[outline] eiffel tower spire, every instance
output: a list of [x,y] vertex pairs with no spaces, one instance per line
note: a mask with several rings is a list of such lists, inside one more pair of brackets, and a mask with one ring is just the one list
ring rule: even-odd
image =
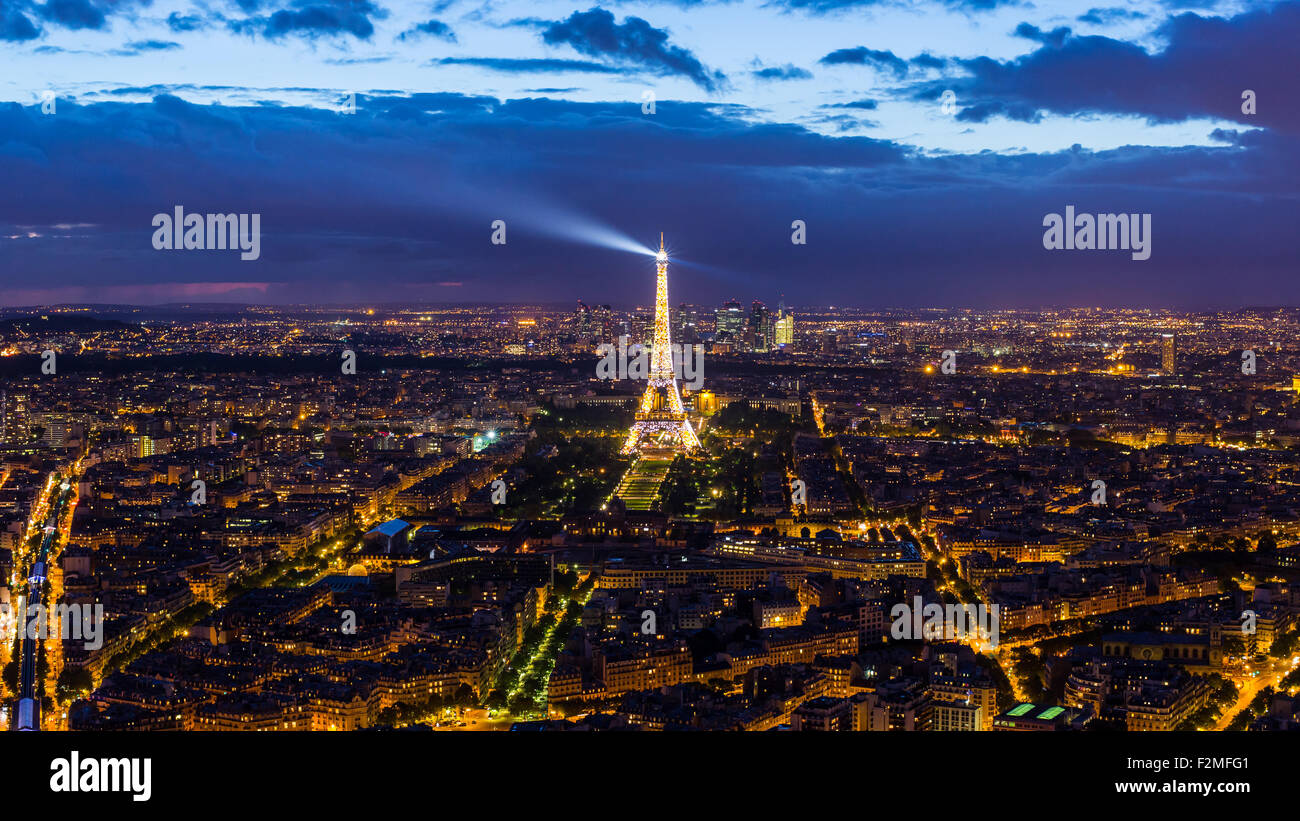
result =
[[668,260],[661,231],[661,245],[656,257],[656,292],[655,317],[650,371],[646,389],[640,401],[633,426],[621,450],[624,454],[651,449],[665,449],[692,452],[702,449],[699,440],[689,422],[680,396],[673,365],[667,285],[667,272]]

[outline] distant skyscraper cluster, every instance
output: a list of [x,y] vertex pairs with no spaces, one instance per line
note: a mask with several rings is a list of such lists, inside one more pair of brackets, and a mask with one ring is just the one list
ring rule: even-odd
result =
[[782,302],[775,313],[759,300],[753,301],[747,314],[740,302],[733,299],[714,311],[715,327],[712,341],[729,346],[733,352],[768,352],[779,349],[791,349],[794,344],[794,319]]
[[[712,310],[682,302],[670,310],[672,340],[683,345],[709,344],[711,352],[750,353],[767,353],[780,350],[793,351],[796,345],[794,316],[781,301],[775,312],[759,300],[754,300],[748,309],[740,302],[734,299]],[[619,315],[608,305],[589,306],[580,300],[572,316],[571,330],[575,337],[585,342],[599,344],[616,343],[621,335],[628,334],[632,343],[649,341],[654,329],[652,318],[635,312],[629,315]]]

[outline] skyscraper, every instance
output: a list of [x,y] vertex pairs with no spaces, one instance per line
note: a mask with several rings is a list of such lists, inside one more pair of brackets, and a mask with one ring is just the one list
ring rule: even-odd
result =
[[1175,338],[1173,334],[1162,334],[1161,365],[1161,370],[1164,375],[1174,375],[1176,367],[1176,357]]
[[681,303],[674,312],[673,331],[673,337],[683,344],[692,344],[699,341],[698,330],[698,313],[694,307]]
[[0,394],[0,444],[18,444],[27,442],[30,436],[30,420],[27,394],[13,393],[3,390]]
[[616,338],[614,317],[611,306],[607,305],[597,305],[593,311],[593,322],[597,340],[603,343],[612,343]]
[[746,331],[746,340],[751,351],[765,352],[771,349],[774,335],[774,322],[771,312],[761,301],[755,300],[752,304]]
[[575,332],[581,341],[589,341],[593,334],[592,329],[593,325],[592,318],[592,313],[588,306],[580,300],[574,314],[574,324]]
[[735,300],[731,300],[715,312],[715,339],[722,340],[725,334],[727,340],[736,340],[742,335],[745,325],[745,317],[742,304]]
[[793,315],[786,312],[783,301],[778,308],[778,316],[774,324],[774,343],[777,347],[792,348],[794,340],[794,322]]

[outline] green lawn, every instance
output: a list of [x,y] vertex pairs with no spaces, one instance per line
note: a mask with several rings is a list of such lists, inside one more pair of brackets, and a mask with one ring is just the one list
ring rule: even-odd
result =
[[657,500],[659,488],[666,477],[673,461],[644,459],[639,461],[629,470],[620,483],[616,495],[624,501],[628,510],[649,511],[653,509]]

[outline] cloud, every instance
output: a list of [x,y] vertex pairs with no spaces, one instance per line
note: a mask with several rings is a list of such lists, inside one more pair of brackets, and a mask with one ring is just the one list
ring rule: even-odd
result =
[[5,2],[0,2],[0,40],[19,42],[35,39],[40,35],[39,29],[17,5]]
[[913,65],[923,68],[936,69],[942,69],[948,66],[950,62],[948,59],[935,56],[927,52],[923,53],[912,58],[909,62]]
[[[1021,120],[1040,110],[1064,114],[1134,114],[1165,123],[1208,117],[1232,120],[1247,126],[1265,126],[1300,134],[1300,108],[1289,103],[1294,97],[1294,78],[1300,75],[1300,51],[1293,46],[1300,38],[1300,3],[1290,2],[1228,18],[1204,17],[1189,13],[1171,18],[1154,32],[1166,45],[1161,51],[1150,52],[1135,44],[1102,36],[1070,36],[1011,61],[1000,61],[984,57],[958,61],[971,76],[950,81],[959,98],[978,106],[980,112],[1001,113]],[[1248,89],[1256,92],[1259,102],[1257,115],[1242,114],[1242,93]]]
[[21,42],[38,38],[44,33],[37,20],[55,27],[72,30],[104,30],[108,28],[108,16],[138,4],[147,5],[151,0],[47,0],[43,4],[30,0],[0,0],[0,41]]
[[710,71],[687,49],[668,43],[668,31],[655,28],[640,17],[626,17],[622,24],[616,23],[613,13],[599,8],[593,8],[585,12],[575,12],[564,20],[550,23],[542,32],[542,39],[549,45],[568,45],[584,55],[638,65],[660,75],[685,77],[708,91],[718,91],[725,83],[727,78],[720,72]]
[[1056,48],[1060,47],[1071,34],[1071,30],[1067,27],[1057,27],[1049,32],[1045,32],[1036,26],[1022,21],[1014,31],[1014,35]]
[[889,50],[876,50],[860,46],[852,48],[844,48],[833,51],[824,56],[819,62],[825,65],[865,65],[892,72],[900,78],[906,75],[908,68],[907,63]]
[[130,41],[121,48],[112,50],[108,53],[118,56],[134,56],[149,52],[166,51],[180,49],[181,44],[171,41],[147,40],[140,41]]
[[478,67],[505,73],[529,73],[574,72],[609,74],[620,74],[627,73],[625,69],[591,61],[566,59],[536,58],[501,58],[481,57],[449,58],[434,59],[429,65],[462,65]]
[[[651,240],[662,228],[686,260],[742,272],[746,298],[775,299],[780,292],[811,303],[906,305],[926,304],[1013,305],[1096,303],[1099,295],[1120,304],[1221,304],[1267,292],[1276,302],[1300,300],[1300,282],[1294,279],[1300,137],[1272,128],[1220,129],[1213,147],[1126,147],[1112,151],[930,156],[888,140],[860,136],[875,100],[846,100],[821,107],[809,124],[771,124],[745,106],[674,101],[646,117],[637,102],[594,102],[455,94],[369,93],[353,114],[297,105],[195,105],[178,89],[143,103],[60,101],[58,117],[43,117],[36,106],[0,102],[0,166],[21,198],[0,199],[0,225],[93,224],[93,229],[58,232],[40,228],[0,244],[0,301],[37,282],[41,301],[86,300],[174,287],[178,281],[232,283],[232,292],[270,282],[258,299],[271,302],[363,300],[382,292],[411,303],[449,298],[441,282],[461,282],[451,293],[465,301],[591,299],[629,304],[653,295],[653,276],[640,259],[560,241],[563,225],[575,215],[590,215],[631,236]],[[1042,248],[1042,216],[1070,204],[1082,211],[1152,213],[1160,241],[1139,273],[1126,257],[1046,255]],[[262,214],[263,257],[243,264],[236,255],[152,251],[150,217],[182,202],[191,211]],[[968,121],[1001,104],[1001,116],[1031,117],[1040,111],[1022,61],[1070,53],[1079,37],[996,66],[1008,72],[1004,96],[959,94]],[[722,280],[701,267],[674,281],[674,299],[703,303],[733,297],[736,280]],[[1088,78],[1123,102],[1129,90],[1085,49],[1084,74],[1059,92],[1070,106]],[[790,247],[788,225],[804,218],[819,239],[807,246]],[[493,247],[487,239],[493,219],[508,221],[510,245]],[[1234,56],[1248,51],[1235,20],[1236,37],[1220,41]],[[1180,33],[1168,43],[1175,56],[1197,40]],[[627,67],[572,61],[604,72]],[[862,254],[864,225],[870,231],[871,253]],[[534,60],[502,64],[532,71]],[[1233,271],[1232,289],[1223,286],[1223,271]],[[990,80],[972,71],[971,84]]]
[[431,19],[416,25],[399,35],[399,40],[415,39],[424,36],[430,36],[452,42],[457,42],[457,38],[450,26],[443,22],[435,19]]
[[[309,39],[350,36],[367,41],[374,33],[373,19],[387,18],[388,12],[368,0],[296,0],[290,6],[273,11],[270,15],[258,15],[231,22],[230,27],[237,32],[256,32],[269,39],[281,39],[291,35]],[[261,6],[254,0],[246,0],[239,5],[250,12]]]
[[810,79],[814,76],[807,70],[788,63],[782,66],[771,66],[754,69],[751,73],[756,79],[769,81],[800,80]]
[[865,128],[878,128],[878,123],[872,120],[844,114],[833,115],[810,118],[814,122],[820,124],[823,128],[830,127],[837,133],[844,133],[857,132]]
[[956,120],[967,122],[984,123],[995,117],[999,117],[1029,123],[1037,123],[1042,121],[1042,113],[1036,108],[1030,105],[999,101],[983,101],[961,108],[956,114]]
[[374,55],[363,57],[338,57],[328,58],[323,61],[327,64],[340,66],[380,64],[392,61],[393,57],[390,55]]
[[1167,8],[1175,10],[1197,9],[1200,10],[1211,10],[1221,5],[1224,5],[1223,0],[1157,0],[1161,5]]
[[843,108],[869,110],[875,110],[879,107],[877,101],[869,99],[861,99],[863,100],[852,101],[821,106],[823,108]]
[[[609,288],[604,266],[587,267],[589,251],[554,245],[553,224],[565,210],[598,215],[643,232],[664,224],[670,209],[683,208],[682,220],[706,219],[696,201],[705,193],[711,209],[761,199],[770,185],[805,187],[799,166],[881,170],[902,162],[907,152],[886,142],[853,137],[833,140],[795,126],[757,124],[740,108],[679,101],[646,118],[638,102],[578,104],[561,100],[425,95],[368,97],[348,116],[320,108],[198,105],[164,94],[147,103],[61,104],[58,117],[42,117],[36,109],[0,103],[0,160],[15,187],[44,180],[45,189],[23,202],[0,202],[0,223],[88,222],[103,226],[92,239],[57,244],[46,238],[0,248],[0,282],[85,258],[100,261],[67,281],[70,287],[174,279],[178,270],[199,281],[233,281],[246,277],[294,282],[324,299],[366,294],[355,274],[384,258],[383,273],[370,281],[415,299],[431,281],[463,281],[467,298],[499,297],[507,288],[531,295],[584,282],[592,293]],[[167,256],[148,245],[151,216],[181,203],[196,211],[261,213],[264,254],[256,266],[219,255]],[[509,221],[511,242],[504,257],[472,240],[497,217]],[[624,214],[629,190],[646,191],[635,206],[640,214]],[[104,173],[104,168],[151,169],[147,175]],[[585,260],[575,274],[559,261],[565,258]],[[53,189],[79,179],[77,196]]]
[[1080,22],[1096,25],[1108,25],[1121,22],[1145,19],[1147,15],[1139,11],[1117,7],[1094,7],[1076,18]]
[[178,12],[172,12],[166,19],[167,24],[171,31],[178,33],[182,33],[196,31],[208,26],[198,15],[184,15]]
[[71,29],[105,29],[106,21],[104,13],[94,4],[86,0],[49,0],[44,6],[38,6],[39,12],[46,21]]
[[[882,6],[896,5],[899,0],[768,0],[767,5],[781,8],[788,11],[800,11],[821,15]],[[990,11],[999,7],[1021,4],[1021,0],[938,0],[938,4],[955,11],[968,12],[979,12]]]

